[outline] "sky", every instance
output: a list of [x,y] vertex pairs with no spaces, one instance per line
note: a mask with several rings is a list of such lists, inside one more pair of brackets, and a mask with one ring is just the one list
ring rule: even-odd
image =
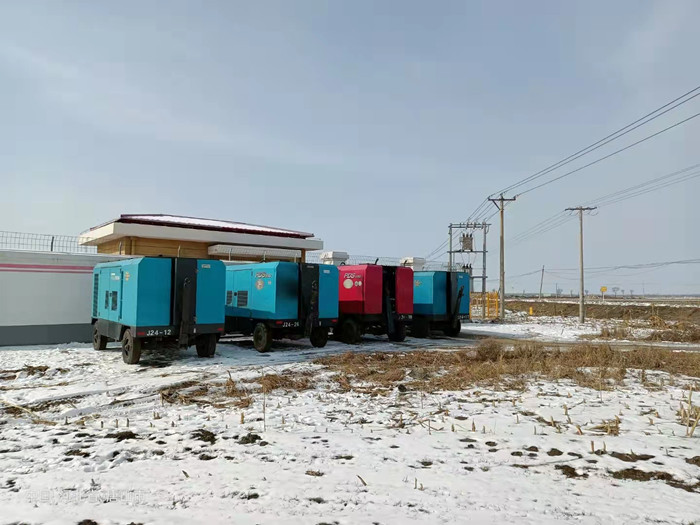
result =
[[[163,213],[222,219],[310,231],[325,241],[325,248],[363,256],[427,256],[447,239],[447,223],[466,220],[487,196],[562,159],[699,85],[697,66],[699,3],[694,0],[544,1],[278,1],[44,1],[0,2],[0,230],[73,235],[125,213]],[[700,162],[700,117],[618,155],[518,198],[505,212],[507,292],[539,289],[540,275],[533,272],[545,265],[544,293],[577,289],[578,225],[575,221],[517,244],[512,241],[520,232],[569,207]],[[585,218],[585,263],[592,268],[700,258],[698,241],[700,177],[607,207]],[[585,288],[616,287],[641,293],[700,293],[700,264],[590,273]],[[584,164],[700,111],[699,97],[568,167]],[[498,225],[494,216],[488,238],[488,277],[498,277]],[[457,255],[457,260],[468,262],[478,257]]]

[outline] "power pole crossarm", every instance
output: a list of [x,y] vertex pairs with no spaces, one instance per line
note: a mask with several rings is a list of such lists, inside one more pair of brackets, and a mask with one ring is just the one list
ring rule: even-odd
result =
[[502,322],[505,318],[505,264],[504,257],[505,253],[504,240],[504,210],[506,202],[511,202],[516,200],[516,197],[510,198],[504,198],[503,193],[497,198],[487,198],[499,209],[500,215],[500,274],[499,307],[499,316]]
[[580,280],[579,303],[579,320],[582,324],[585,320],[585,302],[584,279],[584,260],[583,251],[584,247],[583,238],[583,212],[592,211],[596,209],[596,207],[586,207],[580,206],[576,207],[566,208],[566,211],[578,212],[579,218],[579,246]]

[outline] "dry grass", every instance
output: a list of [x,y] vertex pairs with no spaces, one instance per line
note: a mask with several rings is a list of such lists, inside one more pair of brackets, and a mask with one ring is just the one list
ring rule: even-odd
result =
[[575,346],[567,350],[549,349],[538,343],[522,343],[509,350],[500,342],[486,339],[475,350],[454,352],[418,351],[403,354],[393,353],[358,354],[350,352],[340,355],[326,357],[315,361],[339,373],[335,378],[343,392],[357,385],[372,385],[385,392],[396,387],[398,382],[409,389],[436,391],[441,390],[461,390],[481,383],[500,388],[525,388],[529,380],[537,377],[555,380],[569,379],[581,386],[607,391],[623,381],[629,369],[663,371],[700,378],[700,354],[688,352],[674,352],[664,349],[642,347],[627,351],[615,350],[606,344],[598,345],[590,344]]
[[258,383],[262,392],[270,392],[277,389],[302,391],[307,390],[313,387],[311,380],[313,374],[310,372],[300,372],[298,373],[268,374],[256,378],[245,380],[246,383]]
[[246,408],[250,406],[253,400],[249,390],[239,388],[231,376],[229,371],[229,377],[226,382],[224,389],[224,395],[228,397],[237,398],[233,405],[239,408]]
[[181,404],[188,404],[207,403],[207,401],[203,401],[202,397],[208,393],[208,386],[195,380],[191,380],[167,387],[163,388],[159,391],[162,403]]
[[694,324],[683,322],[679,322],[674,324],[666,324],[664,329],[654,331],[648,338],[648,340],[655,341],[677,342],[692,343],[696,343],[700,342],[700,327]]
[[[464,390],[478,385],[503,390],[525,390],[530,382],[540,380],[569,380],[580,386],[602,391],[616,388],[629,376],[628,371],[633,370],[647,388],[659,387],[648,379],[647,371],[660,371],[700,378],[700,353],[674,351],[652,347],[640,347],[630,350],[616,350],[607,344],[585,344],[562,348],[557,345],[546,346],[536,342],[517,342],[507,346],[496,340],[484,340],[475,348],[453,352],[428,350],[403,353],[379,352],[369,354],[349,352],[319,359],[314,362],[331,372],[332,388],[340,392],[352,391],[374,395],[383,395],[396,389],[426,392]],[[186,382],[160,390],[162,401],[170,403],[247,407],[253,403],[255,394],[268,393],[276,390],[303,391],[316,387],[316,372],[308,371],[290,371],[266,374],[236,382],[230,375],[225,383]],[[678,412],[679,420],[697,426],[697,403]],[[605,433],[614,434],[615,425],[599,429]]]
[[612,326],[606,325],[601,328],[598,337],[605,339],[623,339],[628,340],[633,338],[632,330],[626,326]]

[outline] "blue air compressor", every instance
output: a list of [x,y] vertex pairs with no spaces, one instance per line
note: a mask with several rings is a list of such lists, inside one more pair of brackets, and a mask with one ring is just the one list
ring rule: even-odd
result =
[[465,272],[431,271],[415,271],[414,276],[414,311],[410,334],[415,337],[428,337],[432,330],[438,330],[451,337],[457,336],[461,330],[461,319],[469,319],[470,275]]
[[338,313],[338,270],[335,266],[304,263],[282,262],[226,265],[226,333],[253,334],[254,347],[262,353],[270,350],[273,339],[309,337],[311,344],[315,347],[323,347],[327,344],[329,328],[337,325]]
[[181,347],[196,346],[199,357],[213,357],[218,339],[224,330],[224,299],[225,267],[222,261],[190,258],[139,257],[130,259],[97,264],[93,272],[93,301],[92,305],[93,347],[98,350],[105,350],[108,340],[121,341],[122,355],[125,364],[139,363],[142,347],[156,347],[160,344]]

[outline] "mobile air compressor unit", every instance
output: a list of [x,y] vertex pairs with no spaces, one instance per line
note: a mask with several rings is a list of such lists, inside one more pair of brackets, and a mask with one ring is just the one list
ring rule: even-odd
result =
[[223,332],[225,319],[224,302],[225,268],[222,261],[187,258],[139,257],[119,261],[97,264],[93,272],[93,293],[92,316],[94,349],[105,350],[108,340],[121,341],[124,363],[135,364],[140,360],[142,346],[156,347],[161,344],[170,346],[185,347],[196,345],[197,353],[200,357],[213,357],[218,338]]
[[315,264],[286,262],[226,265],[226,333],[253,334],[254,347],[262,353],[270,350],[273,339],[309,337],[311,344],[315,347],[323,347],[327,344],[329,328],[336,325],[338,318],[338,271],[337,267]]
[[344,265],[339,267],[340,276],[339,283],[339,306],[340,312],[336,334],[342,342],[350,344],[358,343],[365,332],[377,335],[387,334],[390,340],[400,342],[406,338],[406,323],[410,321],[413,310],[413,270],[408,267],[396,267],[371,264],[364,265]]
[[455,337],[461,332],[461,319],[469,319],[470,275],[465,272],[431,271],[415,271],[414,276],[413,303],[413,318],[411,326],[411,335],[415,337],[428,337],[432,330],[438,330],[451,337]]

